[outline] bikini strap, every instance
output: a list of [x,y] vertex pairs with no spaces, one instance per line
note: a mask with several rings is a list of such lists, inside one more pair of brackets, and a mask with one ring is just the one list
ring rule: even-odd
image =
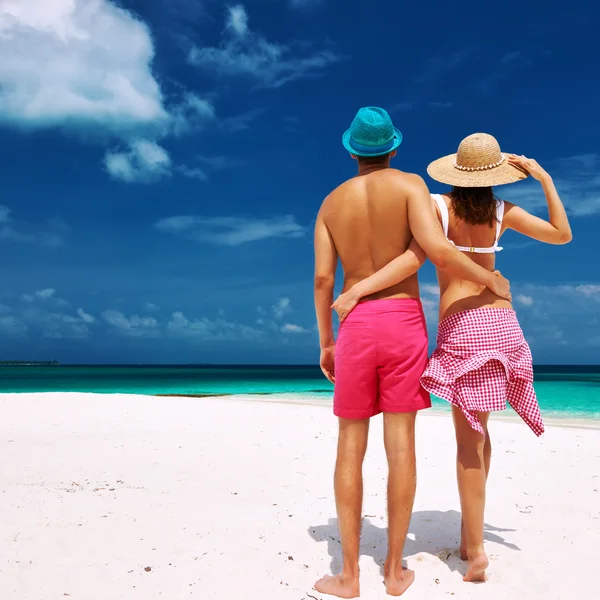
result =
[[496,237],[494,246],[497,246],[499,241],[502,229],[502,225],[504,214],[505,206],[503,200],[499,200],[496,205],[496,222],[497,220],[496,229]]
[[443,231],[447,239],[448,238],[449,224],[449,213],[448,208],[444,199],[441,195],[437,194],[432,194],[431,196],[436,203],[439,209],[441,215]]

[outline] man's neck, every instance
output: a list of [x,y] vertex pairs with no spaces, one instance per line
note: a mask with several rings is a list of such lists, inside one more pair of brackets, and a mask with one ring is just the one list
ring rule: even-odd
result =
[[382,170],[390,168],[389,162],[382,164],[359,164],[358,169],[358,176],[362,176],[366,175]]

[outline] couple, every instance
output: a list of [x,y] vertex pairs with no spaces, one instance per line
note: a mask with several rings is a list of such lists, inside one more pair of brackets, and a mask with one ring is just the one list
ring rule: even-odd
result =
[[[342,573],[318,580],[316,590],[345,598],[359,597],[359,555],[362,501],[362,465],[366,450],[370,418],[383,411],[385,448],[389,467],[388,490],[388,553],[384,569],[386,592],[399,597],[414,581],[414,572],[402,568],[403,549],[410,522],[416,487],[415,442],[415,419],[417,411],[431,406],[429,391],[451,403],[457,442],[457,473],[463,519],[460,546],[461,557],[469,562],[464,581],[484,581],[488,561],[483,545],[485,491],[492,450],[487,425],[490,412],[504,409],[507,400],[538,436],[544,430],[533,386],[532,357],[512,307],[509,283],[493,268],[500,237],[507,228],[550,244],[565,244],[572,238],[567,216],[550,176],[533,159],[501,153],[497,142],[491,135],[473,134],[461,142],[457,153],[432,162],[427,171],[433,179],[453,187],[446,195],[432,195],[421,177],[389,167],[403,138],[384,109],[371,107],[361,109],[343,138],[344,147],[358,163],[358,176],[342,184],[324,200],[315,225],[315,301],[321,349],[321,369],[335,385],[334,414],[339,417],[339,434],[334,486],[343,557]],[[418,270],[427,256],[436,266],[440,288],[440,319],[437,347],[429,362],[426,324],[419,296]],[[494,196],[492,186],[524,180],[529,174],[541,183],[548,205],[548,222]],[[334,342],[332,315],[334,281],[338,257],[344,270],[344,292],[333,305],[341,319],[338,340]]]

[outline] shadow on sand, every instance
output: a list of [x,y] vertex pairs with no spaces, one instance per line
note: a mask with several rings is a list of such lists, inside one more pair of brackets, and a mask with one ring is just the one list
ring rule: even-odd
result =
[[[429,554],[438,558],[447,565],[451,571],[458,571],[462,576],[466,571],[467,564],[461,560],[458,554],[461,514],[457,511],[421,511],[413,513],[404,552],[405,558],[421,553]],[[387,551],[387,528],[374,525],[368,517],[363,519],[361,542],[361,556],[370,556],[381,569],[382,574]],[[309,528],[309,534],[316,542],[327,542],[329,555],[331,556],[331,573],[339,573],[343,564],[337,519],[331,518],[327,524]],[[485,524],[484,539],[503,545],[513,550],[520,551],[519,547],[507,541],[499,534],[516,531],[512,529],[503,529]]]

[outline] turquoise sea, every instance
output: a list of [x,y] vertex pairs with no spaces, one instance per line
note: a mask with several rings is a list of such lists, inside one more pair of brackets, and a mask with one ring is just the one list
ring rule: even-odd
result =
[[[318,367],[310,366],[53,366],[47,367],[20,366],[16,367],[0,367],[0,393],[66,391],[109,393],[129,393],[155,395],[209,395],[254,394],[266,396],[285,396],[289,399],[300,401],[317,399],[328,401],[332,398],[332,387],[322,375]],[[600,419],[600,366],[541,366],[535,368],[535,386],[544,416],[557,418]],[[434,407],[443,410],[448,408],[446,402],[434,398]]]

